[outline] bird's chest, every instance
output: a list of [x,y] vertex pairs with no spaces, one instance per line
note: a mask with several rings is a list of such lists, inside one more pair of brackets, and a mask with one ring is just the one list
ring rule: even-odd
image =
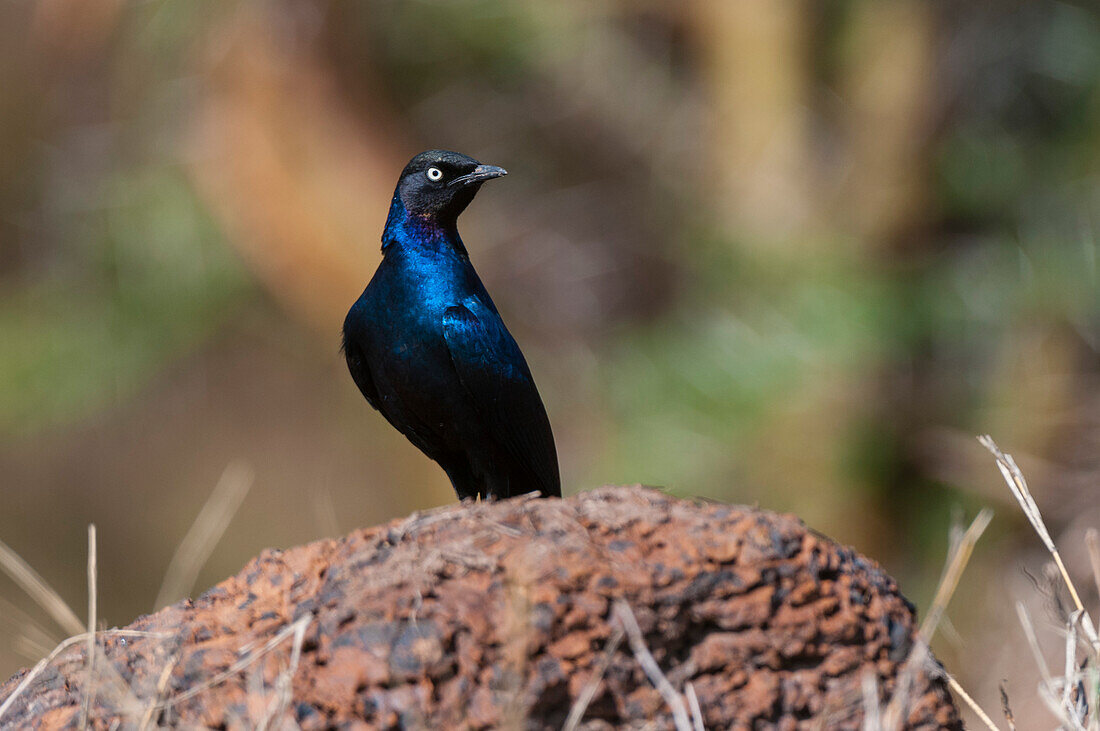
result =
[[418,266],[387,272],[380,272],[381,277],[372,284],[368,294],[370,301],[369,309],[373,314],[369,327],[377,356],[396,365],[409,362],[429,361],[448,357],[443,336],[443,319],[447,308],[461,303],[470,294],[463,285],[460,274],[443,267]]

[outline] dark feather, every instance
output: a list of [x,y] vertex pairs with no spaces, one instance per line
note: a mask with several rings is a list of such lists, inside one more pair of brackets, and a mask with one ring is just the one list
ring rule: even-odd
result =
[[466,304],[449,307],[444,314],[443,331],[458,376],[483,418],[491,434],[500,441],[511,456],[531,473],[538,484],[510,486],[512,495],[539,489],[544,495],[560,496],[560,483],[555,446],[551,429],[543,404],[521,351],[499,317],[474,298],[470,298]]

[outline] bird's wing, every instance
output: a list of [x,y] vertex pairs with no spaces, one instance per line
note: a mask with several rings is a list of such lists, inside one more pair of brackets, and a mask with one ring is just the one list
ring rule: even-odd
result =
[[[429,428],[424,421],[402,404],[400,398],[394,398],[394,389],[388,381],[384,370],[378,373],[377,381],[370,367],[368,361],[352,338],[345,335],[343,349],[352,378],[370,405],[381,413],[383,417],[419,449],[433,459],[438,460],[438,454],[432,447]],[[390,394],[388,398],[381,397],[382,392]]]
[[343,349],[349,370],[354,381],[370,405],[377,410],[381,410],[381,401],[368,365],[359,348],[348,335],[346,325],[342,350]]
[[539,484],[535,485],[546,495],[560,496],[560,481],[555,447],[551,428],[542,402],[521,351],[497,314],[483,305],[475,298],[468,298],[464,304],[448,307],[442,320],[444,337],[459,378],[492,432],[519,463],[525,466],[535,477]]

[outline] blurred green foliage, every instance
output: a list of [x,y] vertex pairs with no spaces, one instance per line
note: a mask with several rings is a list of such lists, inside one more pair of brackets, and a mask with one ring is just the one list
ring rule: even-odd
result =
[[72,232],[80,246],[59,269],[20,287],[9,288],[0,301],[0,341],[18,345],[0,350],[0,429],[27,432],[58,421],[83,418],[116,401],[131,397],[158,369],[204,342],[232,312],[231,304],[250,289],[246,276],[179,170],[139,171],[132,176],[120,175],[107,182],[97,216],[82,215]]

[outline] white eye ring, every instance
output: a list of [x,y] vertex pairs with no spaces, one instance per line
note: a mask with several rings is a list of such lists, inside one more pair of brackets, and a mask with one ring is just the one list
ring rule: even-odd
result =
[[435,167],[432,167],[427,170],[426,175],[429,180],[433,182],[437,182],[442,179],[443,173],[440,169]]

